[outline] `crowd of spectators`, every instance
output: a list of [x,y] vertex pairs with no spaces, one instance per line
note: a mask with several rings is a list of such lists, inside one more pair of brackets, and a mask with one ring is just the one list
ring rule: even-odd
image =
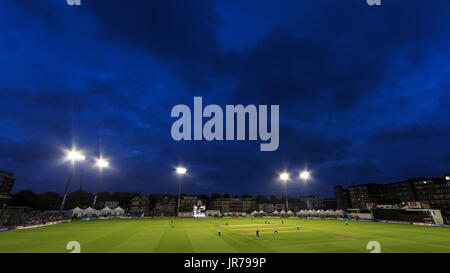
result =
[[23,223],[25,225],[35,225],[64,220],[68,220],[72,218],[68,216],[60,213],[50,212],[45,212],[33,210],[34,211],[28,211],[24,213],[22,217]]

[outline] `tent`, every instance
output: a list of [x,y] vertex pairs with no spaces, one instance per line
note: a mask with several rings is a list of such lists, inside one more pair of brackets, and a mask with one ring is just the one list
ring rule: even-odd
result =
[[259,214],[265,214],[265,213],[262,209],[261,211],[260,209]]
[[280,213],[276,210],[271,214],[278,215]]
[[113,210],[112,210],[108,207],[103,208],[101,211],[100,211],[102,215],[107,214],[105,215],[112,214]]
[[317,213],[318,216],[321,217],[325,216],[325,211],[323,210],[318,210]]
[[279,213],[281,214],[285,214],[285,211],[283,210]]
[[294,213],[290,210],[288,210],[287,214],[290,215],[292,215]]
[[254,215],[258,214],[258,210],[257,212],[256,210],[251,213],[253,215]]
[[123,216],[125,211],[124,209],[123,209],[119,206],[113,210],[113,215],[118,216]]
[[91,215],[95,215],[97,214],[97,210],[94,209],[90,207],[86,208],[84,211],[83,209],[83,214],[89,216],[89,215],[93,216]]
[[78,207],[75,208],[71,210],[71,215],[74,216],[81,216],[83,213],[83,209],[82,209]]
[[340,210],[337,210],[333,212],[333,215],[336,216],[340,216],[341,214]]

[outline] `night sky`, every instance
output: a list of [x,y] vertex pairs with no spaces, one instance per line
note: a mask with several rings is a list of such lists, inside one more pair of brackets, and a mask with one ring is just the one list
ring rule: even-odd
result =
[[[187,194],[213,193],[281,195],[285,191],[277,177],[280,171],[290,171],[292,179],[288,188],[290,195],[319,194],[325,197],[333,196],[332,187],[339,184],[386,183],[424,176],[436,177],[450,171],[450,1],[382,0],[382,6],[368,6],[365,0],[254,1],[250,0],[179,1],[81,0],[81,6],[68,6],[65,0],[2,1],[0,14],[0,169],[15,173],[17,179],[13,192],[28,189],[38,192],[55,191],[62,194],[70,171],[70,163],[64,160],[64,150],[75,146],[86,154],[88,160],[77,164],[70,191],[80,188],[94,192],[98,171],[93,161],[101,152],[112,166],[104,171],[102,191],[121,191],[149,193],[176,193],[179,187],[173,168],[181,164],[189,169],[183,183],[183,192]],[[171,136],[171,108],[179,103],[193,107],[193,96],[203,96],[203,105],[250,104],[280,105],[280,146],[274,153],[259,151],[260,141],[174,141]],[[305,187],[297,177],[298,171],[306,168],[311,171],[312,178]]]

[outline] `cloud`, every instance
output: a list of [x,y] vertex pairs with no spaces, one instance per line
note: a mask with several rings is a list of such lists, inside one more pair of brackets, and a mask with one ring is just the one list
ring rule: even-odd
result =
[[443,137],[450,136],[450,130],[447,128],[442,128],[434,126],[428,126],[413,124],[415,125],[411,125],[398,128],[388,128],[380,129],[373,135],[369,139],[369,143],[376,144],[383,144],[390,143],[388,144],[402,143],[408,145],[412,142],[432,142],[434,139]]
[[37,139],[32,139],[28,141],[19,142],[15,142],[5,139],[0,139],[0,149],[2,152],[2,158],[8,159],[23,163],[26,163],[42,161],[53,161],[58,159],[60,152],[57,147],[53,146],[48,143],[40,141]]
[[[110,159],[112,168],[104,176],[110,190],[153,192],[176,192],[177,178],[172,175],[174,165],[185,164],[189,170],[184,189],[188,192],[279,193],[278,172],[284,169],[295,172],[306,167],[312,170],[315,181],[309,190],[329,195],[334,184],[379,182],[419,175],[433,175],[448,166],[449,160],[443,148],[448,142],[448,80],[448,36],[450,25],[445,15],[450,8],[445,1],[388,1],[379,10],[368,6],[362,1],[329,1],[325,4],[314,1],[287,1],[282,12],[273,12],[269,4],[235,3],[235,11],[213,1],[111,1],[85,1],[80,9],[70,8],[61,0],[44,4],[40,1],[8,1],[0,12],[0,25],[5,26],[5,35],[0,38],[1,79],[0,88],[0,138],[0,162],[7,171],[10,167],[20,174],[40,172],[42,165],[30,167],[31,159],[41,155],[44,161],[61,157],[61,152],[55,149],[75,143],[92,157],[103,151]],[[177,104],[192,104],[194,95],[201,95],[208,104],[280,104],[280,147],[275,153],[259,153],[259,142],[174,142],[170,136],[170,109]],[[50,175],[44,186],[51,190],[57,188],[67,169],[53,165],[58,175]],[[20,188],[35,186],[36,179],[30,175],[21,175]],[[96,173],[85,171],[93,178]]]

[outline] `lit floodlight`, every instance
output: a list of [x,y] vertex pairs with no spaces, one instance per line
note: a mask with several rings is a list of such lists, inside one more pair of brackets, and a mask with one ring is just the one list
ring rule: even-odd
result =
[[289,178],[289,174],[285,172],[280,174],[280,179],[284,181],[288,180]]
[[97,162],[97,166],[101,168],[105,168],[109,166],[109,162],[103,159],[98,159]]
[[72,151],[68,153],[68,159],[72,161],[83,160],[85,160],[85,156],[82,154],[76,151]]
[[96,164],[99,168],[99,175],[97,185],[96,193],[94,197],[92,208],[95,208],[96,203],[99,190],[102,178],[103,168],[105,168],[109,166],[109,162],[101,158],[100,158],[98,159],[97,160],[97,164]]
[[300,178],[306,180],[310,178],[310,175],[308,171],[302,171],[300,174]]
[[445,178],[448,182],[450,180],[450,176],[445,176]]
[[67,197],[67,193],[69,188],[72,177],[74,173],[75,167],[75,161],[81,161],[85,160],[85,156],[79,152],[72,150],[67,153],[67,159],[71,161],[72,163],[72,169],[68,179],[66,187],[64,193],[60,208],[60,212],[61,211],[64,209],[64,205]]
[[288,211],[288,202],[287,187],[287,183],[286,183],[289,178],[289,174],[286,172],[284,172],[280,174],[280,178],[284,183],[285,193],[286,199],[285,197],[286,207],[286,211]]
[[179,174],[179,188],[178,197],[177,212],[177,216],[179,216],[180,207],[181,193],[182,177],[187,171],[187,169],[183,167],[177,167],[176,169],[176,173]]
[[176,173],[182,175],[186,173],[187,171],[187,169],[183,167],[177,167],[176,169]]

